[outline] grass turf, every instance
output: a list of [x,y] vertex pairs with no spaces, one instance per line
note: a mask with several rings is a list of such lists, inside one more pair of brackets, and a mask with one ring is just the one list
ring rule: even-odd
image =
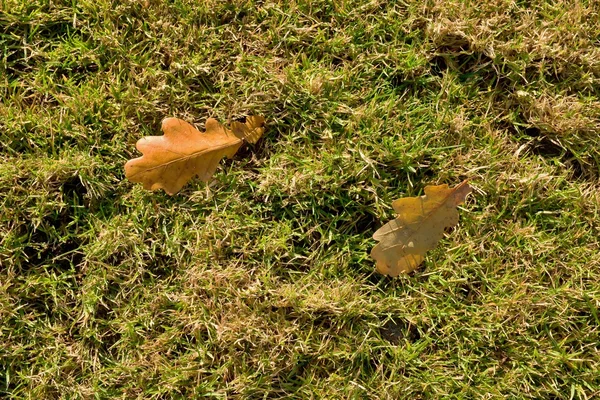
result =
[[[356,1],[324,2],[212,1],[2,0],[0,8],[0,394],[9,399],[184,398],[589,398],[600,395],[599,315],[600,299],[599,204],[600,150],[600,5],[593,1]],[[208,186],[195,180],[174,198],[124,181],[123,163],[138,154],[133,145],[140,136],[158,134],[161,120],[172,115],[201,126],[210,115],[224,122],[251,114],[265,115],[268,127],[262,140],[224,163]],[[467,177],[476,189],[461,211],[461,223],[428,257],[417,273],[392,279],[376,275],[368,252],[375,244],[370,235],[393,216],[391,200],[420,193],[426,184],[457,183]]]

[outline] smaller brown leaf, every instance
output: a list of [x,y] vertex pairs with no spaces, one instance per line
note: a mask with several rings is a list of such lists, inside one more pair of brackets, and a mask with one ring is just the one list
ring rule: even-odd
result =
[[136,147],[144,156],[128,161],[125,165],[125,174],[130,181],[142,183],[145,189],[154,190],[163,189],[170,195],[177,193],[193,176],[198,175],[202,181],[207,182],[216,170],[220,161],[224,157],[231,158],[237,151],[245,140],[253,144],[264,134],[264,118],[260,116],[251,116],[246,118],[246,123],[235,122],[231,123],[231,131],[225,128],[213,118],[209,118],[206,122],[206,131],[202,133],[185,121],[175,118],[168,118],[162,121],[163,136],[151,136],[142,138],[137,142]]
[[401,273],[409,273],[418,267],[424,259],[426,252],[434,248],[442,237],[445,229],[457,225],[459,216],[456,207],[464,201],[466,197],[472,190],[466,180],[453,188],[449,188],[448,185],[426,186],[424,190],[425,195],[420,197],[409,197],[396,200],[391,204],[398,214],[397,218],[389,222],[376,231],[372,238],[380,242],[372,250],[371,255],[376,261],[377,272],[395,277]]

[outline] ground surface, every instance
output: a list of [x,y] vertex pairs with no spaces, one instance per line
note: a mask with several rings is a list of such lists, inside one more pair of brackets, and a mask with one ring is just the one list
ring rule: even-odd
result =
[[[158,399],[204,397],[225,398],[590,398],[600,395],[599,313],[600,301],[599,201],[600,153],[600,5],[593,1],[354,1],[326,2],[210,1],[2,0],[0,11],[0,396],[13,399],[142,398]],[[195,179],[174,197],[124,181],[123,163],[138,154],[133,144],[142,136],[159,133],[161,119],[173,115],[202,127],[209,115],[225,122],[252,114],[264,115],[269,126],[259,144],[243,148],[232,160],[224,161],[208,186]],[[476,189],[460,211],[460,223],[414,274],[393,279],[377,275],[369,255],[374,230],[394,216],[390,204],[396,198],[421,194],[425,184],[456,184],[468,177]]]

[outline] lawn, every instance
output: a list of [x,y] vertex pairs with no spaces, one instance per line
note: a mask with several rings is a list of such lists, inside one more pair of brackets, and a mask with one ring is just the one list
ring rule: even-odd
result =
[[[592,0],[488,0],[318,1],[0,0],[0,397],[11,399],[238,399],[291,398],[409,399],[466,398],[587,399],[600,397],[600,5]],[[201,129],[209,116],[227,124],[250,115],[264,115],[267,129],[258,144],[245,146],[230,160],[224,160],[208,185],[195,178],[173,197],[125,180],[123,165],[139,154],[134,145],[140,137],[160,134],[161,121],[168,116],[184,119]],[[401,197],[422,195],[425,185],[457,184],[467,178],[475,190],[459,209],[460,220],[415,272],[392,278],[375,273],[372,233],[395,216],[390,202]]]

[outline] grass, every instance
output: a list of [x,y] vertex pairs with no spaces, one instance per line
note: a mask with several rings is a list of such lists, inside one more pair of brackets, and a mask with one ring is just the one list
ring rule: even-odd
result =
[[[589,399],[600,396],[600,253],[599,249],[600,107],[600,6],[594,1],[342,1],[338,2],[31,0],[2,0],[0,8],[0,395],[8,399],[217,398],[504,398]],[[124,179],[123,162],[139,155],[133,146],[140,136],[158,134],[162,118],[175,115],[199,126],[210,116],[225,122],[252,114],[264,115],[268,125],[263,139],[224,162],[208,186],[195,179],[175,196],[146,191]],[[476,189],[461,210],[461,222],[415,273],[392,279],[377,275],[369,255],[374,230],[393,217],[392,200],[421,193],[427,184],[455,184],[468,177]]]

